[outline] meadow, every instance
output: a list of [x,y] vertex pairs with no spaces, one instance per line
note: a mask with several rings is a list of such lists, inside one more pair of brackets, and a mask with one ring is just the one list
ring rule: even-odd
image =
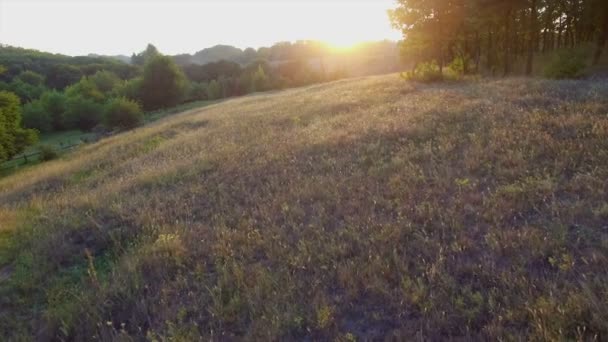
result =
[[555,81],[525,78],[479,79],[433,84],[408,83],[395,74],[343,80],[273,93],[256,94],[171,115],[143,127],[88,144],[59,159],[34,166],[0,179],[0,335],[10,340],[140,340],[163,341],[226,340],[325,340],[348,341],[377,339],[570,340],[608,340],[608,82],[604,80]]

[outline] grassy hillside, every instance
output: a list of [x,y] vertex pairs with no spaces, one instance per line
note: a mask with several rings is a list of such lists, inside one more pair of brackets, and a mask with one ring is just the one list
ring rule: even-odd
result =
[[432,85],[410,84],[393,75],[350,80],[233,100],[169,117],[151,125],[86,146],[63,159],[39,165],[0,180],[0,336],[14,338],[97,340],[209,340],[263,340],[308,339],[349,341],[392,337],[398,339],[462,337],[494,340],[498,337],[510,339],[608,338],[608,98],[607,81],[550,81],[514,79]]

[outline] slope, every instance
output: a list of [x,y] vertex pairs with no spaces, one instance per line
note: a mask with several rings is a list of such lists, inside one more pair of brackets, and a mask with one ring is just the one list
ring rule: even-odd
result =
[[432,85],[407,83],[393,75],[346,80],[276,93],[256,95],[182,113],[137,130],[103,140],[63,158],[0,180],[0,332],[11,339],[156,339],[341,340],[393,338],[556,339],[560,337],[608,337],[608,118],[608,84],[604,81],[547,81],[527,79],[486,80]]

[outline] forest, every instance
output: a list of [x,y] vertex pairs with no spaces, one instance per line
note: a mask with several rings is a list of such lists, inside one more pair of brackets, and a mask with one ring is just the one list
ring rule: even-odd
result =
[[[402,44],[403,53],[409,56],[414,71],[422,63],[428,70],[428,62],[440,71],[448,64],[467,73],[482,72],[497,76],[520,74],[529,75],[543,73],[547,76],[564,77],[576,77],[584,68],[588,59],[591,65],[599,64],[608,36],[608,1],[601,0],[398,0],[398,7],[390,12],[392,25],[402,31],[405,39]],[[551,58],[546,60],[543,56]]]

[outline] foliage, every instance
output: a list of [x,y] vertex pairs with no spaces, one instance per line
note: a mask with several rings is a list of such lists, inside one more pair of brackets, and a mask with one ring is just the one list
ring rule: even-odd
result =
[[23,151],[28,146],[36,142],[37,138],[37,134],[34,130],[21,128],[21,111],[19,99],[16,95],[5,91],[0,91],[0,161],[7,160]]
[[66,104],[66,111],[64,114],[64,124],[67,129],[79,129],[83,131],[89,131],[99,124],[100,124],[103,116],[103,105],[91,99],[80,96],[73,97],[68,97]]
[[407,80],[422,82],[435,82],[443,80],[443,75],[439,68],[438,64],[434,61],[429,62],[424,62],[417,65],[413,71],[403,73],[401,76]]
[[68,86],[79,81],[83,75],[79,68],[76,67],[76,66],[64,64],[53,65],[53,66],[49,68],[49,73],[47,74],[46,81],[47,85],[51,88],[59,90],[62,90]]
[[40,153],[40,158],[39,156],[40,161],[48,161],[59,158],[59,152],[54,146],[48,145],[42,145],[39,147]]
[[208,85],[206,89],[207,93],[207,98],[210,100],[214,100],[222,98],[222,88],[219,82],[215,80],[212,80]]
[[143,77],[141,84],[141,98],[143,105],[146,110],[151,110],[173,106],[179,104],[185,94],[185,77],[183,73],[172,60],[169,56],[155,55],[148,60],[144,66]]
[[104,101],[105,97],[104,93],[99,90],[93,80],[87,77],[83,77],[81,80],[76,83],[71,85],[65,89],[65,93],[67,97],[80,97],[84,98],[100,103]]
[[[594,63],[598,62],[608,38],[608,2],[599,0],[463,0],[454,1],[434,0],[397,0],[397,7],[389,12],[392,25],[403,32],[402,56],[405,60],[413,64],[436,59],[441,70],[446,62],[459,57],[470,56],[471,60],[463,59],[462,69],[465,74],[472,70],[483,71],[493,74],[501,68],[503,76],[516,72],[532,75],[534,71],[535,59],[543,55],[554,53],[564,48],[574,49],[590,43],[595,43]],[[567,62],[554,62],[562,65]],[[475,67],[469,69],[469,63]],[[571,69],[574,65],[563,68]]]
[[17,79],[33,86],[40,86],[44,84],[44,76],[32,71],[28,70],[24,71],[15,78]]
[[64,93],[56,91],[50,91],[45,93],[40,97],[40,102],[42,106],[51,119],[52,129],[56,131],[63,130],[65,127],[64,118],[64,114],[67,109],[67,97]]
[[130,129],[138,126],[142,124],[144,119],[143,113],[138,103],[126,98],[115,98],[110,100],[106,107],[104,118],[104,123],[106,127],[113,129],[117,128],[120,129]]
[[137,101],[141,101],[142,97],[142,83],[143,81],[141,77],[137,77],[127,81],[123,81],[116,85],[113,90],[111,94],[118,97],[125,97]]
[[159,51],[158,50],[154,45],[150,44],[148,44],[145,50],[136,55],[137,54],[133,54],[131,58],[131,63],[135,65],[139,65],[142,66],[146,64],[149,60],[155,57],[160,55]]
[[109,71],[104,70],[96,72],[93,76],[88,77],[90,82],[95,85],[96,89],[100,91],[101,93],[106,94],[110,93],[121,81],[119,77],[115,74]]
[[23,106],[23,117],[22,121],[24,127],[29,128],[35,129],[42,133],[50,132],[52,129],[52,120],[49,114],[43,106],[41,101],[34,101]]
[[583,75],[584,71],[587,66],[586,62],[588,58],[582,50],[564,50],[557,53],[554,57],[545,67],[544,73],[545,77],[557,79],[574,78],[579,78]]

